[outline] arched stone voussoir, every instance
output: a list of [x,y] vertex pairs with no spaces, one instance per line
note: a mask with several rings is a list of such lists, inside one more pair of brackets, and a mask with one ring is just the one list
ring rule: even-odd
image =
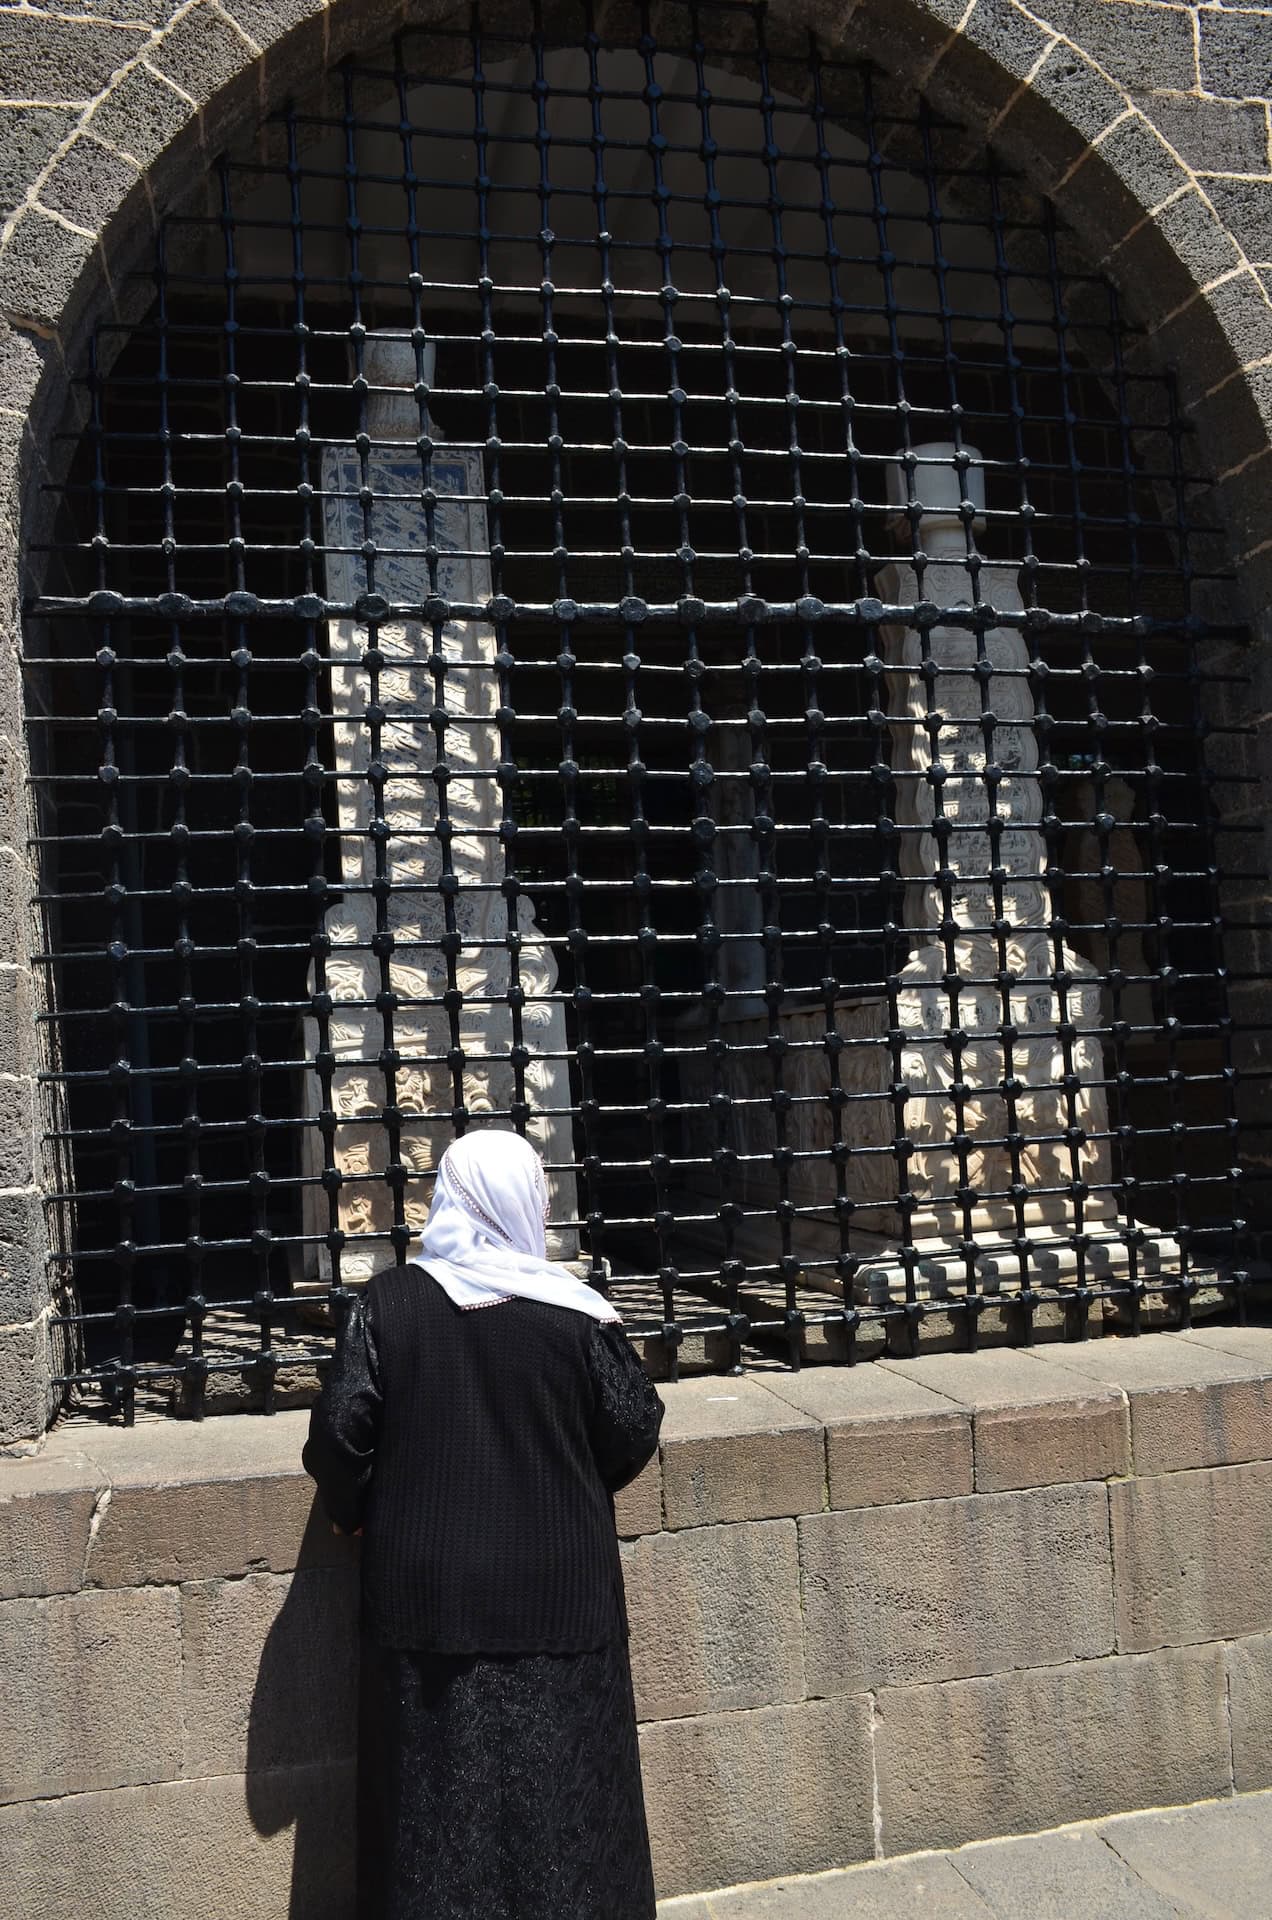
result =
[[[1120,80],[1076,41],[1082,17],[1065,8],[1063,33],[1038,10],[1007,0],[863,0],[844,6],[821,0],[772,0],[769,31],[789,47],[812,29],[838,57],[863,56],[910,78],[942,109],[963,118],[971,145],[989,142],[1036,187],[1048,193],[1119,287],[1128,314],[1150,330],[1157,357],[1178,367],[1201,428],[1206,459],[1220,471],[1234,436],[1250,447],[1267,431],[1260,399],[1241,369],[1272,357],[1272,306],[1198,180]],[[456,11],[452,0],[190,0],[157,25],[152,10],[117,30],[122,59],[112,72],[102,33],[59,43],[61,85],[86,102],[77,136],[40,171],[25,206],[0,243],[0,311],[12,322],[54,335],[73,364],[89,328],[141,258],[150,218],[178,205],[204,177],[213,157],[291,95],[313,88],[328,64],[355,51],[375,52],[403,25],[420,25]],[[101,224],[74,217],[76,167],[82,193],[95,168],[104,178]],[[1204,398],[1223,388],[1223,444],[1212,444]],[[54,379],[36,400],[37,438],[48,424],[38,414],[57,405]],[[1177,329],[1172,318],[1200,301],[1204,310]],[[37,37],[47,15],[23,14]]]
[[[976,0],[970,11],[919,0],[862,0],[851,19],[851,39],[864,50],[886,45],[885,63],[909,42],[907,22],[912,15],[958,17],[922,82],[933,103],[962,113],[975,139],[983,139],[1049,197],[1081,240],[1092,267],[1102,269],[1116,288],[1123,315],[1144,330],[1137,358],[1176,373],[1181,410],[1197,431],[1199,465],[1220,478],[1211,502],[1227,528],[1247,610],[1258,617],[1272,602],[1272,575],[1260,530],[1272,522],[1272,382],[1263,377],[1272,355],[1272,300],[1195,171],[1151,118],[1152,95],[1127,91],[1123,77],[1153,83],[1123,60],[1111,69],[1077,42],[1072,8],[1064,8],[1064,33],[1048,24],[1046,3],[1033,10],[1010,0]],[[1100,10],[1103,54],[1112,17],[1138,11],[1108,0]],[[1272,184],[1267,182],[1269,247],[1272,243]]]

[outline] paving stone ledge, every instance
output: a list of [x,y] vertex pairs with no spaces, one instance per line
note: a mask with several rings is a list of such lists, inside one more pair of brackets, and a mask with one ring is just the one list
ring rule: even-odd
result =
[[1268,1920],[1267,1864],[1272,1845],[1272,1793],[1260,1792],[1225,1800],[1125,1814],[1021,1837],[977,1842],[955,1851],[926,1852],[814,1875],[783,1878],[660,1902],[659,1920],[911,1920],[920,1913],[932,1920],[1146,1920]]
[[[832,1868],[1123,1812],[1272,1787],[1272,1328],[1210,1328],[1127,1339],[691,1380],[669,1387],[660,1456],[617,1503],[645,1786],[659,1891],[664,1897]],[[355,1751],[358,1543],[332,1536],[299,1463],[306,1412],[207,1421],[141,1420],[133,1430],[66,1421],[31,1452],[0,1461],[0,1857],[19,1859],[15,1920],[59,1911],[102,1832],[111,1833],[115,1880],[98,1888],[101,1920],[135,1920],[133,1854],[154,1860],[155,1913],[184,1911],[186,1860],[166,1860],[168,1822],[202,1836],[203,1858],[238,1861],[244,1920],[274,1920],[287,1908],[286,1822],[296,1820],[294,1879],[308,1920],[348,1920],[332,1807]],[[267,1841],[272,1880],[258,1874]]]
[[[1191,1331],[860,1364],[687,1380],[662,1388],[667,1408],[659,1457],[618,1500],[619,1531],[628,1541],[652,1534],[1099,1481],[1122,1481],[1252,1463],[1272,1456],[1272,1327],[1208,1327]],[[198,1424],[155,1418],[129,1429],[77,1420],[62,1423],[35,1450],[0,1458],[0,1599],[244,1575],[339,1562],[352,1551],[323,1528],[299,1459],[308,1413],[295,1412],[242,1414]]]

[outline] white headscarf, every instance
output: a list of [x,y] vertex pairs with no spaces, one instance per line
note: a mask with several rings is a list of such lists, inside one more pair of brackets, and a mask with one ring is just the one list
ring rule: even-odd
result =
[[548,1203],[544,1170],[538,1154],[522,1136],[506,1131],[479,1129],[450,1144],[438,1165],[435,1190],[417,1258],[461,1310],[490,1306],[518,1297],[582,1312],[599,1321],[616,1321],[621,1317],[598,1292],[561,1265],[547,1260],[545,1226]]

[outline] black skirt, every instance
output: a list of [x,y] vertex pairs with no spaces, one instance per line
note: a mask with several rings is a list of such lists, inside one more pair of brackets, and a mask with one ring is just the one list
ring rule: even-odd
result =
[[360,1702],[358,1798],[358,1920],[654,1920],[655,1900],[640,1775],[629,1661],[623,1644],[585,1653],[483,1657],[395,1651],[364,1640]]

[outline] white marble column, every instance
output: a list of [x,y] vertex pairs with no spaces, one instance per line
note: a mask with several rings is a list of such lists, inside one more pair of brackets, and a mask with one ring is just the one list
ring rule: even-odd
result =
[[[1016,1234],[1020,1220],[1038,1247],[1032,1279],[1071,1278],[1076,1262],[1063,1240],[1079,1227],[1078,1205],[1065,1188],[1072,1179],[1106,1187],[1113,1171],[1107,1139],[1090,1137],[1076,1149],[1058,1135],[1075,1124],[1094,1137],[1107,1132],[1100,980],[1092,964],[1050,934],[1037,746],[1026,642],[1017,629],[999,626],[983,635],[989,679],[977,678],[978,636],[968,627],[940,623],[923,636],[909,625],[884,629],[897,815],[902,835],[905,917],[913,941],[897,994],[906,1135],[916,1144],[908,1180],[917,1205],[910,1228],[932,1291],[964,1280],[967,1266],[952,1250],[968,1223],[956,1191],[963,1180],[975,1192],[971,1231],[987,1244]],[[928,559],[920,580],[909,564],[889,569],[880,591],[894,605],[924,600],[952,608],[988,600],[1006,611],[1024,608],[1013,573],[985,568],[975,595],[961,498],[984,510],[984,477],[975,448],[961,483],[950,443],[918,446],[913,490],[923,509],[914,540]],[[1115,1194],[1092,1191],[1081,1204],[1081,1228],[1108,1240],[1091,1252],[1087,1270],[1094,1275],[1127,1262]],[[902,541],[909,526],[904,470],[889,468],[889,489]],[[959,1057],[945,1035],[955,1018],[944,976],[950,964],[959,977],[957,1024],[968,1037]],[[981,1261],[982,1278],[1020,1274],[1014,1254]],[[938,836],[929,830],[941,812],[950,823],[943,887]],[[996,884],[992,879],[991,810],[1002,820]],[[1141,1256],[1145,1270],[1156,1269],[1167,1243],[1159,1240]],[[1013,1120],[1024,1141],[1015,1160],[1003,1140]],[[1012,1109],[999,1085],[1010,1073],[1022,1087]],[[1022,1204],[1002,1195],[1015,1179],[1029,1190]],[[960,1113],[951,1086],[960,1076],[968,1090]],[[969,1142],[963,1166],[954,1141],[960,1125]],[[988,753],[982,716],[987,710],[996,716]],[[1005,998],[994,978],[1001,967],[1012,977]],[[999,1030],[1006,1020],[1017,1030],[1009,1049]],[[1001,769],[993,802],[987,765]],[[1059,1028],[1066,1021],[1078,1030],[1066,1047]],[[868,1054],[857,1053],[862,1073],[874,1077]],[[925,723],[935,714],[942,720],[934,741]],[[979,514],[973,528],[979,549],[986,525]],[[1054,982],[1057,970],[1070,976],[1063,993]],[[1077,1091],[1063,1088],[1065,1074],[1078,1076]],[[928,777],[934,767],[945,773],[939,789]],[[1008,932],[992,930],[1000,912]]]
[[[426,1179],[452,1135],[451,1018],[440,999],[449,984],[447,960],[435,945],[412,949],[411,941],[436,942],[445,927],[434,727],[428,718],[437,701],[431,624],[401,620],[380,625],[378,701],[386,711],[380,743],[391,879],[387,921],[398,943],[389,963],[391,989],[402,998],[394,1019],[394,1045],[405,1058],[396,1075],[396,1099],[403,1111],[402,1158],[411,1171],[405,1197],[406,1222],[417,1230],[428,1210],[432,1182]],[[368,629],[350,618],[328,623],[342,884],[351,889],[325,916],[334,947],[326,966],[337,1129],[334,1160],[348,1178],[339,1199],[339,1224],[351,1237],[383,1230],[393,1223],[392,1193],[375,1176],[385,1168],[384,1075],[371,1061],[384,1043],[383,1018],[372,1003],[381,983],[379,959],[367,949],[376,927],[374,848],[366,832],[375,816],[370,764]],[[464,1105],[477,1118],[507,1110],[515,1095],[513,1014],[505,999],[512,979],[500,840],[501,796],[494,772],[500,757],[495,631],[482,619],[454,619],[443,629],[445,756],[452,771],[446,794],[457,925],[463,943],[454,974],[465,1001],[459,1013]],[[430,580],[420,458],[415,351],[408,336],[373,333],[365,347],[364,370],[375,391],[367,399],[376,591],[395,602],[421,602],[434,590],[449,599],[482,604],[491,592],[481,453],[447,446],[433,422],[434,542],[441,549],[435,590]],[[558,971],[524,894],[516,906],[517,980],[528,996],[522,1017],[530,1138],[551,1164],[573,1160],[564,1010],[551,999]],[[323,451],[328,598],[355,601],[365,590],[361,461],[355,448],[335,446]],[[386,1240],[355,1241],[341,1257],[344,1279],[364,1278],[392,1257]],[[552,1223],[571,1221],[577,1212],[574,1174],[549,1172]],[[322,1235],[330,1224],[327,1195],[306,1187],[305,1232]],[[330,1265],[324,1248],[306,1248],[305,1282],[326,1285]],[[305,1170],[312,1178],[323,1171],[322,1140],[313,1127],[306,1134]],[[558,1258],[577,1255],[577,1233],[557,1226],[549,1240]],[[318,1074],[307,1074],[309,1114],[321,1105]],[[319,1047],[318,1022],[304,1022],[309,1055]]]

